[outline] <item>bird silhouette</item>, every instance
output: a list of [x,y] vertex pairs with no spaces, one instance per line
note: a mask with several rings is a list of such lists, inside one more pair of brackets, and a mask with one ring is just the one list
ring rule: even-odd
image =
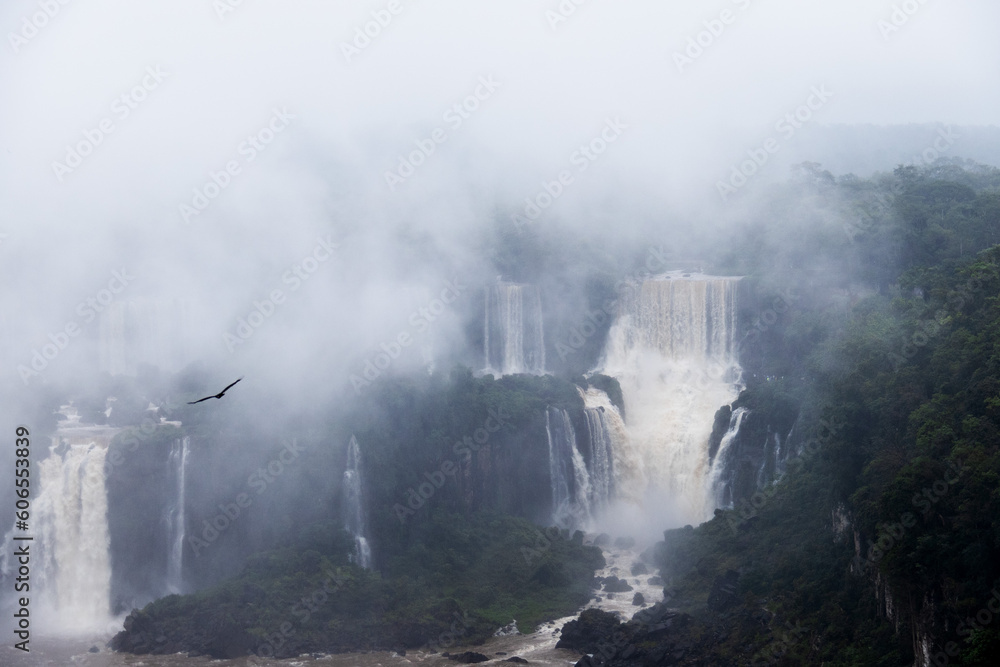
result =
[[210,395],[192,402],[188,402],[189,406],[195,404],[208,400],[212,398],[221,399],[229,389],[243,379],[243,376],[223,389],[222,391],[215,395]]

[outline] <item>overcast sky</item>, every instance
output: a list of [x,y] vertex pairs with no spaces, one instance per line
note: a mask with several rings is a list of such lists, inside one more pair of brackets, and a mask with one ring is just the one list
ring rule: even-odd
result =
[[[125,267],[137,277],[124,297],[173,295],[199,299],[209,313],[200,323],[209,344],[201,355],[226,354],[222,334],[275,286],[291,291],[282,274],[312,253],[326,233],[343,242],[340,255],[317,269],[319,289],[303,283],[262,350],[281,356],[339,339],[360,344],[395,334],[414,305],[438,292],[449,274],[474,270],[477,233],[497,205],[520,205],[565,170],[574,177],[557,204],[563,216],[581,215],[605,196],[630,196],[632,205],[653,215],[681,200],[688,208],[715,196],[715,182],[770,137],[788,152],[811,124],[862,123],[1000,124],[1000,5],[993,0],[880,0],[552,1],[502,0],[327,1],[189,0],[165,2],[7,0],[0,11],[5,37],[0,62],[0,236],[1,296],[7,338],[1,371],[8,378],[52,332],[79,318],[75,306],[107,285],[114,271]],[[385,175],[438,129],[444,139],[409,177],[389,187]],[[615,140],[581,172],[577,149],[602,135]],[[786,135],[775,124],[809,104],[808,120]],[[198,215],[196,190],[212,192],[212,177],[224,186]],[[479,92],[465,118],[448,109]],[[84,143],[79,161],[67,154]],[[260,151],[246,140],[257,134]]]

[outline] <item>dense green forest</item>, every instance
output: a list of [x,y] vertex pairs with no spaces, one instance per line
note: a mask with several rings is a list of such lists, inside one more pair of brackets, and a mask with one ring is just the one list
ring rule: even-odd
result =
[[[637,633],[627,661],[619,650],[605,664],[749,664],[904,665],[921,653],[935,664],[988,665],[1000,649],[1000,246],[1000,171],[956,159],[869,177],[833,176],[815,164],[800,165],[791,181],[748,203],[737,232],[715,251],[716,272],[743,275],[753,297],[742,305],[740,351],[747,387],[737,404],[794,424],[789,453],[771,482],[700,526],[669,530],[650,555],[666,580],[664,605],[685,616],[668,637],[674,662],[664,662],[664,635]],[[287,607],[334,572],[355,606],[330,605],[297,629],[282,651],[308,647],[350,648],[348,637],[362,637],[364,647],[408,647],[431,644],[456,615],[469,620],[462,640],[477,640],[516,617],[522,629],[571,610],[585,600],[601,554],[566,533],[547,540],[530,508],[545,505],[544,418],[546,405],[580,412],[578,368],[563,377],[477,377],[460,367],[447,376],[380,380],[345,419],[364,448],[377,572],[363,571],[346,561],[350,545],[342,535],[321,531],[289,541],[287,548],[252,557],[237,578],[197,595],[163,599],[133,616],[123,642],[134,641],[139,628],[179,627],[182,618],[202,618],[224,627],[251,628],[232,645],[245,648],[265,642]],[[493,415],[499,425],[473,453],[460,446]],[[540,539],[551,545],[537,562],[526,563],[517,549]],[[608,278],[592,275],[589,309],[607,299]],[[423,501],[407,493],[437,478],[448,479]],[[589,379],[620,402],[620,390],[610,377]],[[519,260],[514,242],[502,246],[505,261],[515,266]],[[526,268],[546,263],[537,253],[523,259]]]
[[[731,257],[753,264],[753,253],[782,257],[776,269],[749,273],[762,284],[792,288],[797,297],[775,323],[751,341],[761,349],[758,370],[774,381],[750,386],[740,402],[779,397],[801,408],[795,454],[780,480],[695,528],[667,531],[658,553],[670,603],[702,621],[692,633],[714,664],[910,665],[919,651],[934,664],[993,665],[1000,652],[1000,369],[1000,247],[992,247],[1000,230],[1000,174],[994,169],[954,163],[921,168],[903,167],[874,179],[834,178],[806,164],[796,195],[769,202],[786,225],[753,227]],[[818,227],[802,234],[802,221],[790,222],[802,200],[807,200]],[[797,233],[798,244],[769,242]],[[823,273],[836,265],[851,268],[833,275]],[[698,632],[715,632],[715,640],[706,643]],[[846,218],[839,239],[834,227]]]

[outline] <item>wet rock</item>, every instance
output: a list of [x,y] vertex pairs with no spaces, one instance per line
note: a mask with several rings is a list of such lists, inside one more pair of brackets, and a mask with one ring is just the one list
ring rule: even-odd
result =
[[505,662],[524,664],[530,664],[527,660],[517,656],[515,656],[502,661]]
[[645,598],[641,592],[636,592],[634,596],[633,595],[632,605],[637,606],[641,606],[645,605]]
[[617,592],[628,592],[634,590],[632,586],[627,583],[628,582],[615,576],[605,578],[603,590],[610,593]]
[[594,539],[593,545],[600,547],[605,547],[611,544],[611,536],[606,533],[602,533]]
[[631,565],[630,571],[632,576],[635,576],[648,574],[648,569],[645,563],[640,562],[636,562]]
[[662,577],[658,575],[654,575],[647,580],[647,584],[655,586],[663,586],[665,582]]
[[445,657],[451,660],[464,664],[472,664],[485,662],[491,659],[487,656],[480,653],[469,651],[467,651],[462,653],[453,655],[449,653],[441,654]]
[[734,605],[737,601],[737,592],[739,573],[733,570],[727,570],[726,573],[717,577],[714,582],[707,601],[707,607],[713,611],[723,611]]
[[594,653],[601,642],[613,632],[620,624],[616,615],[597,609],[589,609],[582,612],[578,619],[570,621],[564,626],[562,635],[555,648],[566,648],[586,653]]

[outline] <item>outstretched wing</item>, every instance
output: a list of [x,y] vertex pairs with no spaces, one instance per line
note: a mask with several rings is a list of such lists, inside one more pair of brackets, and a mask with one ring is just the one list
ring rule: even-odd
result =
[[189,405],[191,405],[199,403],[212,398],[215,398],[215,396],[209,396],[192,402],[188,402]]
[[223,389],[220,393],[220,395],[224,394],[233,386],[239,382],[243,379],[243,376]]

